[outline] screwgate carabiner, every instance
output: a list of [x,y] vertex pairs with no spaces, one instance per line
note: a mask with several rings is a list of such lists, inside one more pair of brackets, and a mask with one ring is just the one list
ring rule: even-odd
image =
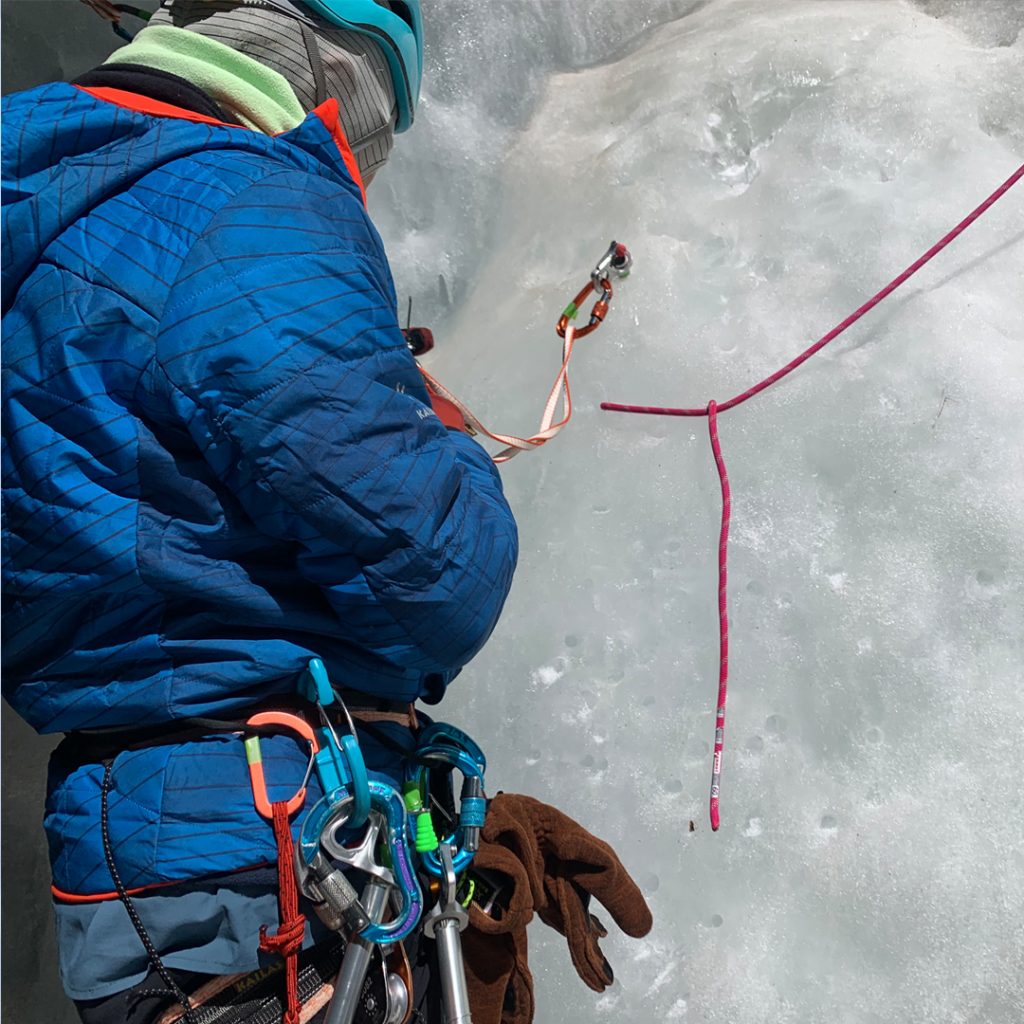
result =
[[[360,927],[359,934],[366,940],[381,944],[399,941],[411,934],[418,924],[423,908],[423,896],[412,862],[408,841],[406,811],[401,795],[390,785],[376,779],[369,779],[368,786],[371,810],[379,812],[386,829],[386,843],[392,864],[394,883],[401,895],[401,907],[394,920],[381,924],[371,922]],[[296,860],[301,882],[304,875],[312,874],[315,881],[324,881],[335,869],[323,851],[330,851],[324,841],[325,837],[333,838],[338,830],[348,825],[352,818],[354,799],[346,790],[342,789],[325,795],[315,804],[304,820],[296,846]],[[358,910],[366,914],[360,904]]]
[[[481,749],[466,733],[446,723],[435,723],[422,732],[416,752],[416,761],[407,773],[407,780],[429,799],[427,770],[434,765],[457,769],[463,776],[457,827],[440,841],[451,848],[455,873],[460,875],[471,862],[478,848],[480,832],[484,824],[486,813],[486,798],[484,794],[484,774],[486,767],[486,759]],[[424,870],[436,877],[443,877],[444,869],[435,843],[430,849],[417,842],[417,847]]]
[[575,338],[581,338],[595,330],[603,321],[608,311],[613,295],[610,274],[622,278],[628,276],[632,267],[632,257],[625,245],[613,240],[592,271],[590,279],[566,308],[559,320],[556,329],[559,336],[564,338],[570,321],[575,318],[588,295],[593,292],[599,296],[591,311],[589,323],[575,330]]

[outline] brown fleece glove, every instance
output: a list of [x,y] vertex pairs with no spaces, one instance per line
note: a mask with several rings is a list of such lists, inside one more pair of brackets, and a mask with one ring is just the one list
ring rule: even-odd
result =
[[534,1013],[533,982],[528,966],[526,927],[534,913],[566,937],[574,967],[584,983],[600,993],[614,980],[612,971],[597,942],[608,933],[588,908],[592,896],[603,904],[624,933],[637,938],[647,934],[652,925],[651,913],[640,891],[612,849],[562,812],[528,796],[499,793],[490,803],[474,865],[508,877],[509,892],[499,920],[485,914],[475,903],[470,906],[470,924],[463,936],[463,951],[474,1024],[530,1024]]

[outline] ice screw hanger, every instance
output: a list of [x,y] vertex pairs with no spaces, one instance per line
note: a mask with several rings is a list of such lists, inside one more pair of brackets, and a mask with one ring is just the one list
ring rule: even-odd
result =
[[593,332],[604,320],[613,297],[611,275],[621,278],[628,277],[632,267],[632,257],[626,246],[613,240],[592,271],[588,282],[567,306],[557,324],[556,331],[560,337],[565,338],[569,325],[569,321],[575,318],[588,295],[592,292],[599,296],[591,311],[589,323],[585,326],[575,330],[575,338],[581,338]]

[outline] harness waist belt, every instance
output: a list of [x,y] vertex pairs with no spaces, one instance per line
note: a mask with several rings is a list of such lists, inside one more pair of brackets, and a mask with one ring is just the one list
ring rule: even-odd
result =
[[[78,730],[67,733],[60,747],[61,755],[80,764],[99,763],[111,760],[121,753],[156,746],[184,744],[215,734],[245,733],[247,720],[260,711],[281,710],[312,712],[314,706],[296,696],[283,696],[271,702],[264,702],[247,709],[244,718],[224,719],[205,717],[186,717],[139,728],[110,728]],[[414,704],[377,698],[359,691],[341,690],[340,694],[352,718],[358,723],[392,722],[414,730],[418,727]],[[334,725],[345,726],[344,714],[340,705],[332,704],[323,709]]]

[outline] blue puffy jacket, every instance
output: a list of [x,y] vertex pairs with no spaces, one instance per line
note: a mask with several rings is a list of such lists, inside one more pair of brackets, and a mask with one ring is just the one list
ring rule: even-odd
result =
[[[310,656],[322,657],[334,683],[394,700],[436,699],[492,631],[509,588],[516,558],[516,530],[493,465],[475,441],[439,423],[398,326],[394,289],[380,238],[368,217],[331,101],[285,135],[271,137],[169,108],[142,114],[64,83],[9,97],[3,103],[4,579],[4,696],[40,732],[147,726],[193,716],[237,717],[290,693]],[[136,751],[118,758],[110,813],[121,875],[129,888],[235,870],[274,858],[273,836],[253,808],[241,743],[232,735]],[[57,889],[79,895],[112,889],[98,834],[100,765],[57,762],[51,776],[46,821]],[[289,738],[266,740],[267,773],[282,794],[302,776],[305,755]]]

